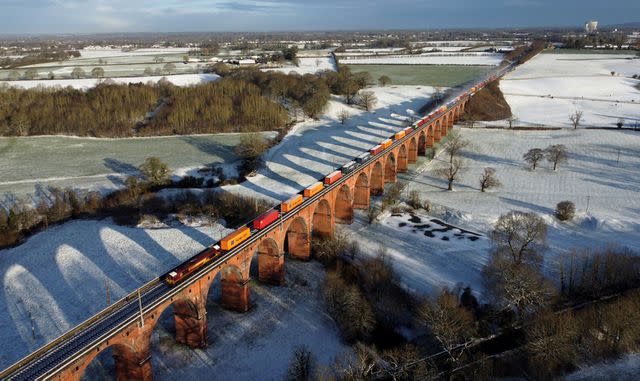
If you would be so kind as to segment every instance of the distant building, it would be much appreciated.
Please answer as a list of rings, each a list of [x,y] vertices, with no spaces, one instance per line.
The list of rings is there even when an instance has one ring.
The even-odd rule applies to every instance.
[[[595,20],[591,20],[585,23],[585,32],[589,34],[596,34],[597,32],[598,22]]]

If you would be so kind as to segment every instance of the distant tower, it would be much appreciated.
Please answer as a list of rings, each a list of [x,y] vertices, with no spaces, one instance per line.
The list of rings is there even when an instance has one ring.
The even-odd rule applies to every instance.
[[[597,33],[597,29],[598,23],[596,20],[591,20],[585,23],[585,32],[588,34],[595,34]]]

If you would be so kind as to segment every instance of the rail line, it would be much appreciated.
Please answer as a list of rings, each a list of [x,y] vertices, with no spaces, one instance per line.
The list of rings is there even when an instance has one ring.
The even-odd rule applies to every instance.
[[[250,246],[275,229],[281,229],[284,223],[335,189],[343,185],[346,181],[359,172],[359,168],[368,166],[417,135],[432,122],[438,119],[451,108],[466,100],[474,94],[468,90],[476,86],[479,91],[487,82],[501,77],[516,66],[511,64],[499,69],[474,85],[462,89],[460,93],[452,94],[454,101],[447,103],[447,108],[417,121],[412,125],[414,129],[403,137],[394,141],[390,146],[359,164],[357,168],[311,197],[307,198],[299,205],[289,212],[280,214],[279,218],[264,229],[258,230],[237,246],[196,271],[183,281],[171,288],[163,282],[161,276],[140,287],[57,338],[0,372],[0,380],[37,380],[50,378],[58,371],[66,367],[92,350],[97,346],[115,335],[123,329],[139,320],[141,308],[143,314],[151,311],[196,282],[203,276],[216,268],[220,269],[227,261]],[[139,301],[143,304],[140,309]]]

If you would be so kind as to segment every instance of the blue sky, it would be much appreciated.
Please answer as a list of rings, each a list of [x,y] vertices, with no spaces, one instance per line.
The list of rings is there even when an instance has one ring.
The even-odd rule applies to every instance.
[[[361,0],[116,0],[0,0],[0,33],[66,33],[230,31],[325,30],[350,29],[419,29],[461,27],[478,28],[541,26],[579,26],[588,19],[596,19],[605,24],[640,21],[640,0],[394,0],[371,1]]]

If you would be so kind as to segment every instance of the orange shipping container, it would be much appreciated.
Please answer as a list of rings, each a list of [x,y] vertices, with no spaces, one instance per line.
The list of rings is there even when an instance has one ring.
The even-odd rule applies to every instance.
[[[318,182],[305,189],[303,195],[308,198],[313,196],[319,192],[324,188],[324,186],[322,182]]]
[[[412,127],[408,127],[403,130],[405,133],[405,135],[410,133],[414,130],[413,129]]]
[[[395,132],[394,139],[397,140],[398,140],[402,138],[406,135],[406,132],[405,131],[401,131],[396,133]]]
[[[386,149],[392,145],[393,141],[391,139],[387,139],[381,143],[382,148],[385,149]]]
[[[226,251],[230,250],[238,245],[250,237],[251,233],[250,229],[245,226],[231,234],[221,240],[221,249]]]
[[[281,204],[281,212],[286,213],[292,210],[303,202],[303,198],[302,195],[296,195]]]

